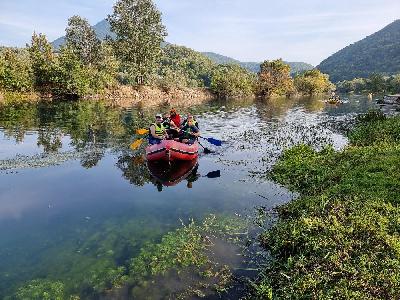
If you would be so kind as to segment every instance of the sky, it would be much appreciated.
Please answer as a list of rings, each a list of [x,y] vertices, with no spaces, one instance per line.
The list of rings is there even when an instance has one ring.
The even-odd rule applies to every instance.
[[[162,14],[168,33],[167,41],[192,48],[198,51],[211,51],[243,61],[262,61],[268,59],[282,58],[287,61],[303,61],[316,65],[324,59],[341,49],[379,30],[400,17],[400,0],[276,0],[154,0]],[[30,41],[33,31],[46,34],[50,41],[64,35],[68,18],[76,14],[86,18],[93,25],[105,18],[111,12],[115,0],[0,0],[0,45],[9,46],[23,46]]]

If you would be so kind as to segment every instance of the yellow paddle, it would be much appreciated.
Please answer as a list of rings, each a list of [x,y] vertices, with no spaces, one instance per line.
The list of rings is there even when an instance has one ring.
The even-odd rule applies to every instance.
[[[142,144],[143,143],[143,139],[138,139],[134,141],[130,146],[131,150],[135,150],[139,148]],[[149,131],[150,130],[146,129],[141,128],[143,129],[138,129],[136,130],[136,134],[141,135],[147,134]]]
[[[140,129],[137,129],[136,132],[138,135],[143,135],[148,133],[150,131],[147,129],[142,129],[144,128]]]
[[[143,142],[143,139],[138,139],[134,141],[130,146],[131,149],[134,150],[135,150],[141,146]]]

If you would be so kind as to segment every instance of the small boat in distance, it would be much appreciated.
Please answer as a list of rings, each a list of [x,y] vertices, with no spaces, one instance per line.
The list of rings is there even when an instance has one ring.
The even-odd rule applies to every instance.
[[[400,94],[396,94],[394,95],[385,95],[382,100],[378,100],[378,104],[400,104]]]
[[[162,140],[160,144],[150,145],[146,147],[146,157],[147,161],[156,161],[160,160],[169,162],[182,160],[185,161],[190,161],[195,159],[198,157],[199,145],[197,141],[192,144],[187,144],[172,140]]]

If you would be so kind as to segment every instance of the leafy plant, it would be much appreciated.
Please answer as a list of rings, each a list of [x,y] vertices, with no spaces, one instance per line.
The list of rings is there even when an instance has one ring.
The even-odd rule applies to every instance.
[[[261,235],[260,239],[265,249],[269,250],[273,258],[272,263],[264,269],[253,290],[254,295],[262,291],[264,286],[271,287],[275,299],[330,299],[334,298],[349,299],[396,299],[400,297],[400,279],[395,274],[400,274],[400,250],[399,229],[400,211],[398,207],[398,196],[400,189],[400,178],[397,167],[400,163],[399,127],[400,117],[386,118],[375,112],[371,112],[359,119],[359,123],[350,134],[351,146],[341,152],[336,152],[329,148],[317,153],[308,146],[298,146],[285,152],[282,158],[276,165],[271,175],[273,179],[302,193],[299,198],[278,208],[280,218],[274,227]]]

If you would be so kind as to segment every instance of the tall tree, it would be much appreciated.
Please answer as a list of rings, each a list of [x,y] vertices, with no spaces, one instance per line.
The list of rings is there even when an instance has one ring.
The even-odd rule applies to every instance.
[[[151,74],[156,71],[157,64],[161,56],[161,44],[167,34],[165,28],[162,23],[161,14],[156,7],[152,0],[118,0],[114,6],[114,10],[113,14],[108,16],[108,20],[111,26],[111,30],[117,35],[113,43],[117,57],[121,60],[124,71],[129,75],[130,79],[138,84],[145,84],[150,78]]]
[[[258,74],[258,88],[257,90],[258,96],[267,98],[273,95],[278,95],[282,96],[291,94],[294,90],[293,80],[290,75],[290,66],[286,64],[280,58],[279,60],[269,61],[265,61],[261,64],[260,68],[260,72]]]
[[[66,29],[66,45],[72,49],[75,54],[79,57],[83,64],[88,65],[94,64],[100,60],[101,44],[100,40],[98,39],[94,30],[90,25],[87,20],[78,16],[72,16],[68,21],[68,26]]]
[[[28,48],[29,53],[32,64],[32,68],[34,76],[34,83],[35,87],[39,90],[46,90],[51,87],[54,68],[55,62],[55,58],[53,53],[53,49],[51,45],[48,41],[45,35],[33,33],[31,44]]]

